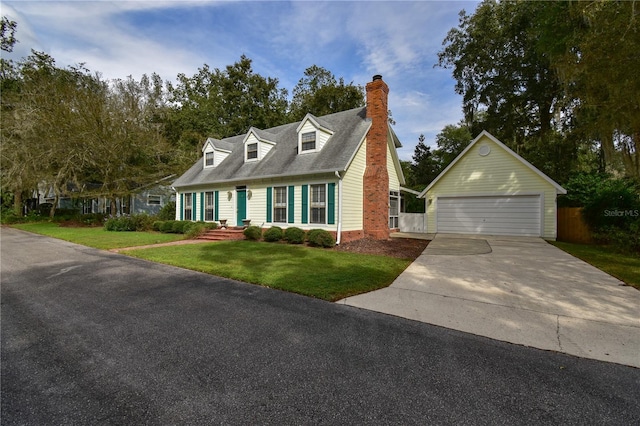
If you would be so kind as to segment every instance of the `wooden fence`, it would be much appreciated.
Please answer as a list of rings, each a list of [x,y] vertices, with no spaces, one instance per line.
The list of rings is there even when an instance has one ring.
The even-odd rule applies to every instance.
[[[591,233],[582,215],[582,208],[578,207],[563,207],[557,209],[557,240],[565,242],[587,244],[592,242]]]

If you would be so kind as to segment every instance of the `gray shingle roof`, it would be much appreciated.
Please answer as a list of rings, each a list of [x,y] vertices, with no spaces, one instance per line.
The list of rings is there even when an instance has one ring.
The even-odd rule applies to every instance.
[[[322,172],[342,171],[346,169],[369,129],[371,122],[366,116],[366,108],[358,108],[324,116],[315,120],[335,132],[327,141],[319,152],[297,155],[298,138],[296,130],[300,122],[292,123],[255,132],[276,144],[262,160],[245,163],[243,142],[246,134],[214,141],[214,146],[232,151],[216,168],[204,168],[202,158],[173,183],[175,188],[199,185],[278,177],[297,176]]]

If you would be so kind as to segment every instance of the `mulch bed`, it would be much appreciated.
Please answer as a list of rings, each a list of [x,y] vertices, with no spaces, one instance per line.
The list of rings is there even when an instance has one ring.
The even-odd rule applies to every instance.
[[[422,253],[429,243],[429,240],[424,240],[400,238],[396,238],[385,240],[376,240],[367,238],[345,243],[342,243],[334,248],[334,250],[341,251],[382,255],[405,259],[416,259]]]

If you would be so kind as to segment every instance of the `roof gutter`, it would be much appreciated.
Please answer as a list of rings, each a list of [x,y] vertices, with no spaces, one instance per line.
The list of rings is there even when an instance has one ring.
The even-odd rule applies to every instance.
[[[267,180],[279,179],[292,177],[309,176],[329,174],[339,173],[341,171],[333,169],[324,169],[311,172],[306,171],[298,173],[288,174],[270,175],[260,176],[253,178],[242,178],[218,181],[214,181],[183,185],[175,185],[175,181],[173,187],[182,189],[187,188],[196,188],[211,185],[228,184],[226,185],[242,182],[243,184],[249,182],[259,182]]]
[[[335,171],[335,174],[338,179],[338,221],[336,237],[336,245],[339,245],[341,240],[342,220],[343,193],[343,179],[339,172],[340,171]]]

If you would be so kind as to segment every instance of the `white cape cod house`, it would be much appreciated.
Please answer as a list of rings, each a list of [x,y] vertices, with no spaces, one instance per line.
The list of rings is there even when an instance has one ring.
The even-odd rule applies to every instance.
[[[366,238],[387,239],[391,230],[397,229],[400,203],[400,187],[405,182],[396,150],[401,144],[388,123],[388,87],[380,76],[374,76],[373,81],[366,85],[367,106],[319,117],[308,114],[302,121],[267,129],[252,128],[245,134],[219,140],[210,138],[204,144],[203,157],[173,183],[176,193],[176,219],[212,222],[226,221],[227,226],[241,226],[248,223],[262,227],[279,226],[283,228],[295,226],[306,230],[319,228],[332,232],[338,242]]]

